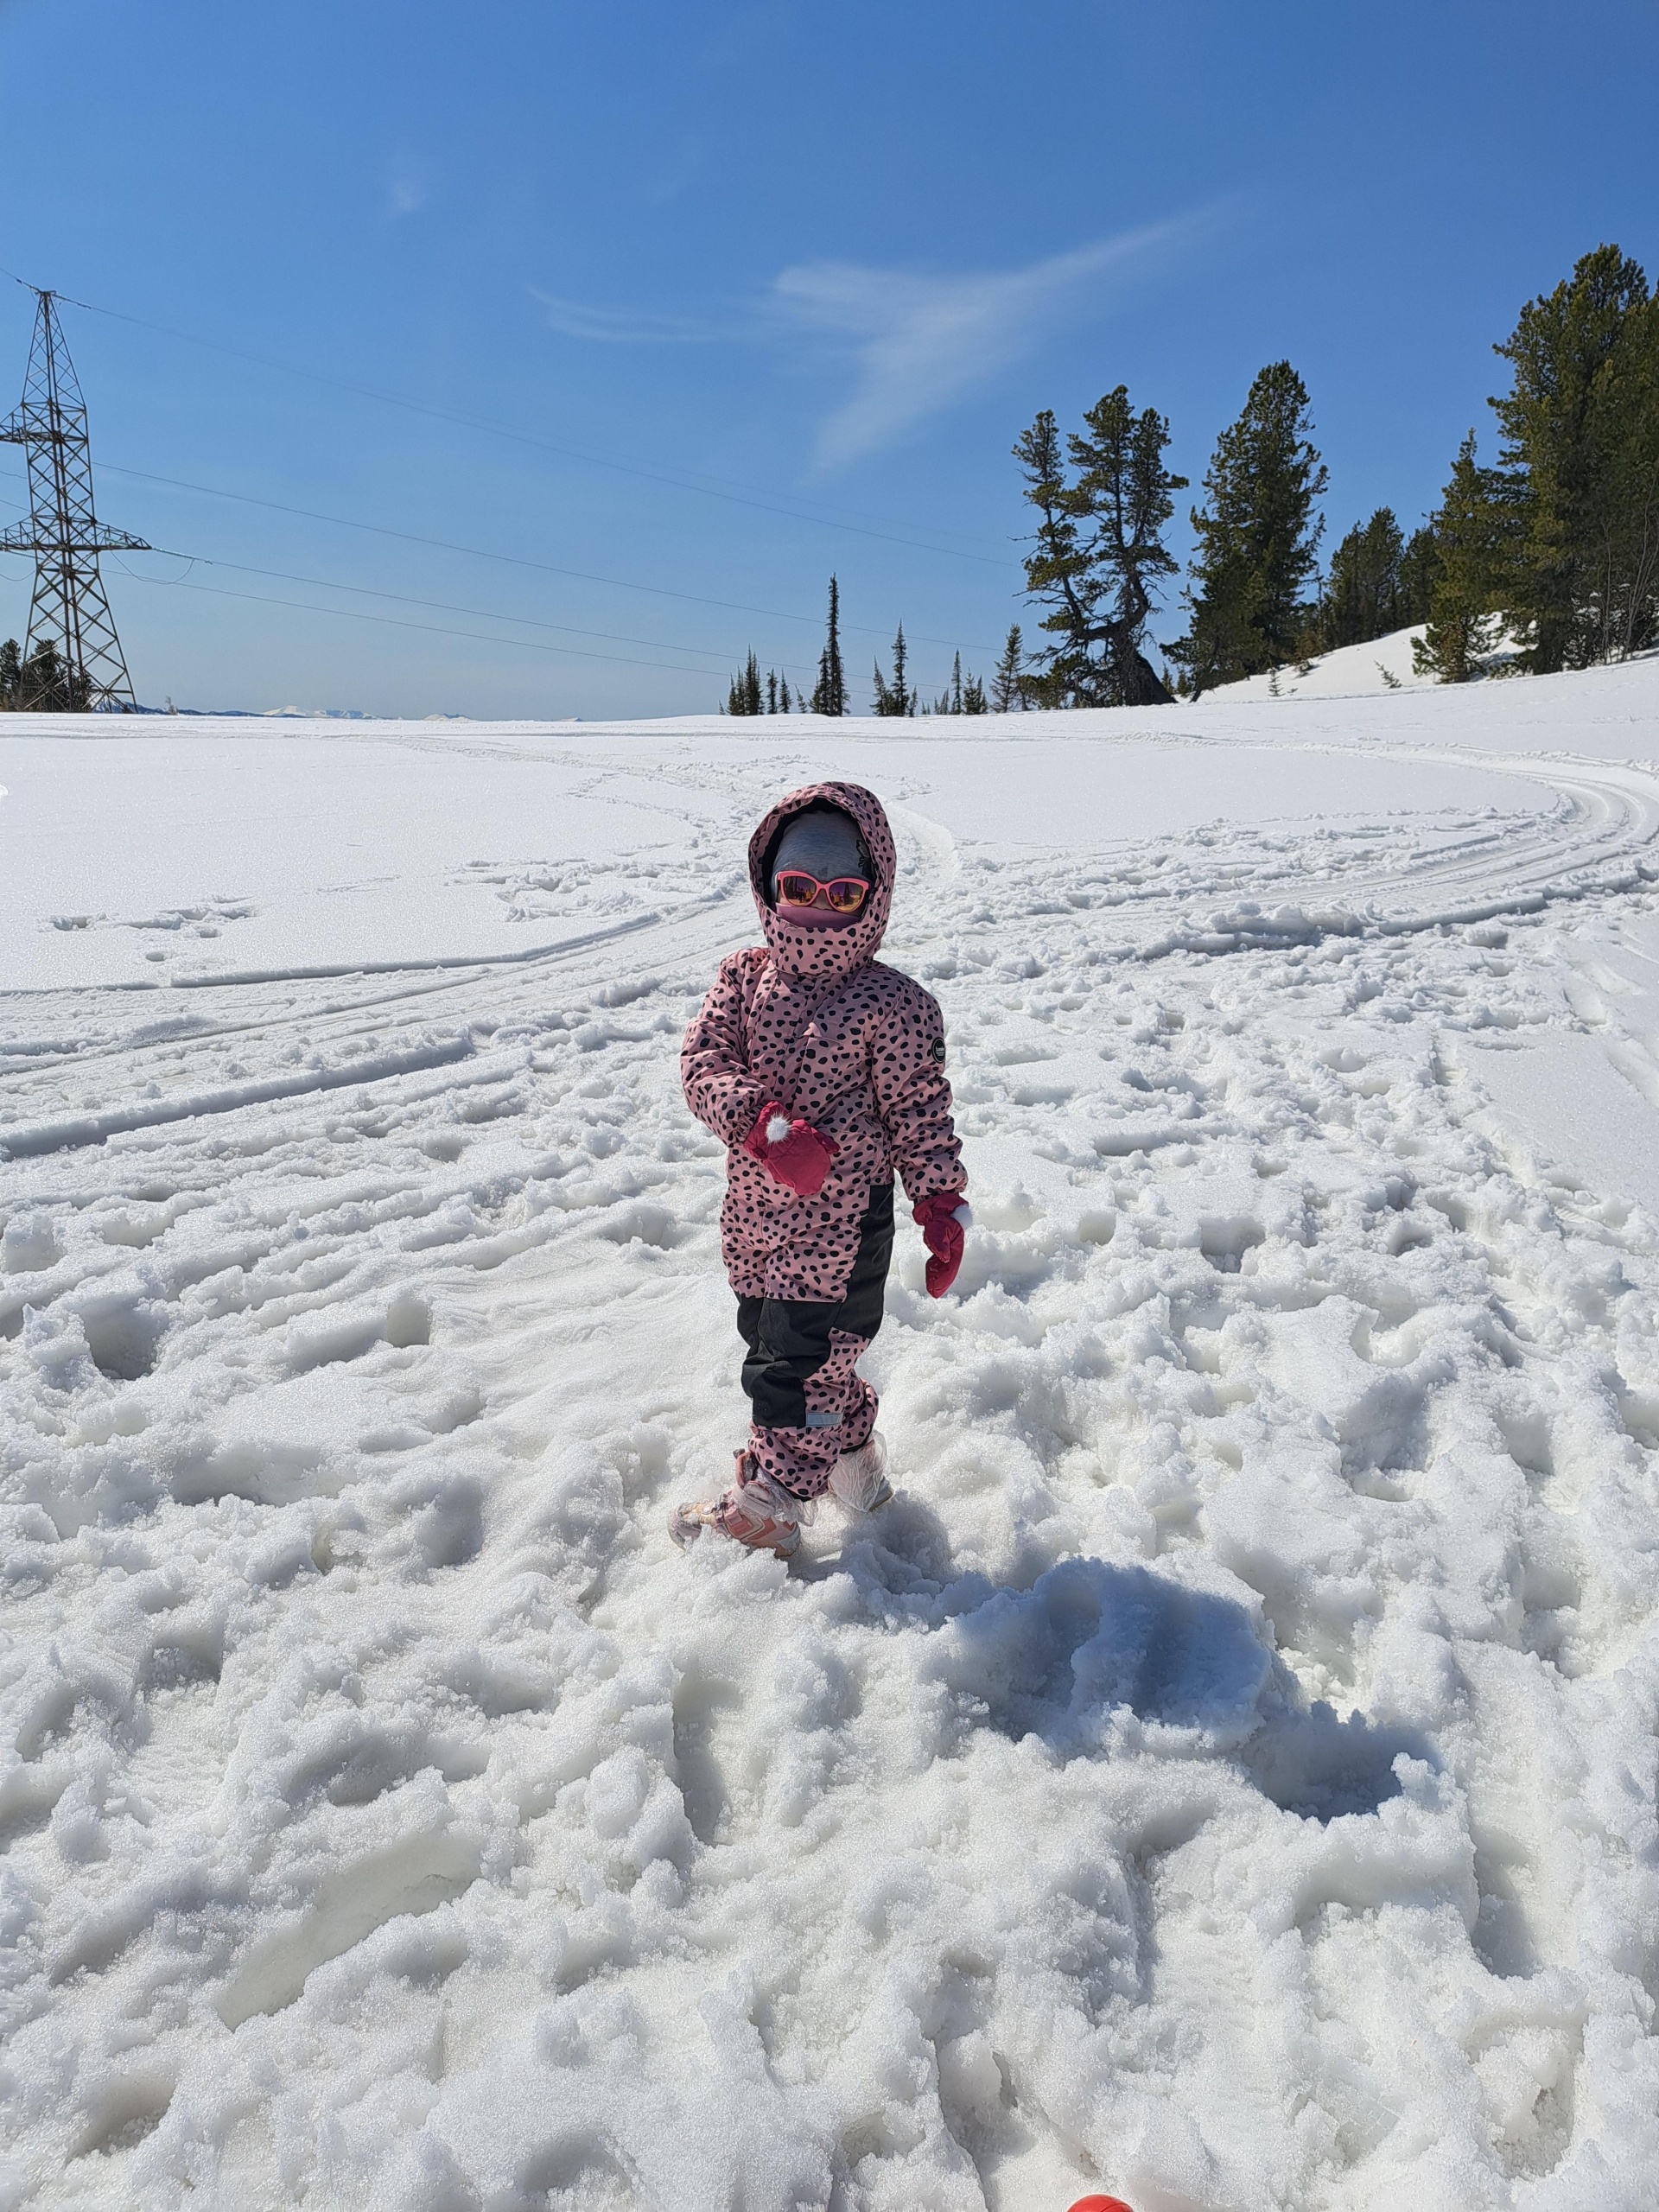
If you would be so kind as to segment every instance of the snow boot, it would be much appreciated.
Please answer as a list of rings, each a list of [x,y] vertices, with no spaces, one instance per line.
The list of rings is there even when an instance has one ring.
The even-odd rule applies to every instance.
[[[887,1453],[885,1440],[879,1432],[874,1431],[862,1446],[839,1458],[829,1478],[830,1489],[840,1503],[855,1513],[869,1514],[890,1502],[894,1493],[886,1473]]]
[[[673,1541],[683,1550],[706,1527],[748,1548],[768,1550],[786,1561],[798,1549],[800,1504],[766,1476],[750,1473],[746,1452],[737,1452],[735,1478],[731,1486],[716,1500],[679,1503],[670,1515],[669,1529]]]

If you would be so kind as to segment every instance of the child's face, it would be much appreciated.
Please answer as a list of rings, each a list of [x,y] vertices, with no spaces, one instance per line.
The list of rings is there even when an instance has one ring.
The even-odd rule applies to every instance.
[[[868,892],[859,899],[847,888],[853,882],[869,885],[869,875],[860,849],[856,827],[843,814],[818,811],[798,817],[785,830],[774,857],[771,884],[776,912],[792,925],[813,930],[846,928],[865,911]]]

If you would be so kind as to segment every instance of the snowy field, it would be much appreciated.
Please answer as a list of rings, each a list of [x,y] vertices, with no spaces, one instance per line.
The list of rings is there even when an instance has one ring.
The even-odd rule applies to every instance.
[[[1051,2212],[1107,2187],[1142,2211],[1637,2212],[1659,2168],[1659,662],[1577,677],[972,722],[532,725],[0,721],[1,1986],[2,2207],[380,2208],[380,2212]],[[941,997],[977,1219],[957,1294],[930,1302],[906,1223],[872,1371],[901,1494],[873,1525],[821,1511],[794,1566],[666,1537],[668,1504],[719,1485],[741,1433],[736,1336],[715,1247],[721,1157],[678,1097],[677,1039],[723,951],[753,938],[742,844],[771,798],[826,772],[869,783],[891,806],[902,860],[888,954]]]

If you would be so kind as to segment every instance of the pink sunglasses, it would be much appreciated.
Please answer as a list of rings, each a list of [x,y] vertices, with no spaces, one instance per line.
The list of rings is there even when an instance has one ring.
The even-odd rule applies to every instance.
[[[793,868],[779,872],[775,879],[777,900],[782,904],[807,906],[813,906],[821,892],[830,910],[842,915],[855,914],[865,901],[870,887],[868,882],[857,877],[841,877],[823,883],[806,871]]]

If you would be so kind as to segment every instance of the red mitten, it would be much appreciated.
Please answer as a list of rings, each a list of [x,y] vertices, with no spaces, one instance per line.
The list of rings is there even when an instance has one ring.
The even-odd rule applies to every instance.
[[[774,1179],[802,1198],[812,1198],[820,1192],[840,1147],[802,1118],[791,1119],[778,1103],[772,1102],[764,1109],[742,1147],[764,1166]]]
[[[925,1268],[925,1286],[931,1297],[942,1297],[954,1281],[963,1257],[966,1229],[971,1225],[972,1214],[961,1192],[938,1192],[918,1203],[912,1210],[930,1255]]]

